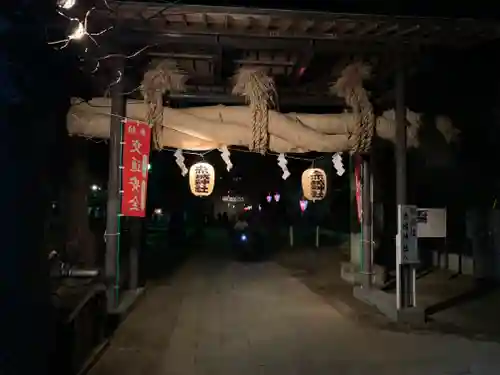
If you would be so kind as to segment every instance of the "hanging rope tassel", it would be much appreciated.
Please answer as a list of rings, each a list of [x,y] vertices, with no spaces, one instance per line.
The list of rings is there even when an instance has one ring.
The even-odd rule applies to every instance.
[[[371,73],[370,67],[364,64],[358,62],[349,65],[343,70],[339,79],[330,86],[330,91],[335,94],[345,99],[347,105],[351,108],[356,119],[356,127],[353,134],[354,142],[351,151],[352,154],[357,153],[367,153],[370,151],[375,130],[375,118],[374,111],[367,92],[363,86],[363,81],[369,78]]]
[[[163,97],[165,93],[175,91],[180,92],[185,91],[185,87],[186,75],[177,66],[176,62],[171,60],[163,60],[154,67],[145,73],[141,86],[141,92],[148,108],[147,115],[147,121],[152,128],[153,142],[154,149],[162,149],[161,138],[163,127]]]
[[[269,144],[269,109],[273,107],[275,103],[276,93],[275,83],[272,77],[268,76],[266,72],[260,68],[247,68],[240,68],[233,78],[234,81],[233,94],[244,97],[252,112],[252,139],[249,145],[250,151],[257,152],[264,154],[267,152]]]

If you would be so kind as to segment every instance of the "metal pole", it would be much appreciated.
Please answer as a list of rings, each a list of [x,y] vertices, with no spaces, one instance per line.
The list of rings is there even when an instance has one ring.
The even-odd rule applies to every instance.
[[[363,252],[362,277],[363,283],[363,287],[371,288],[372,280],[372,270],[373,266],[372,257],[372,225],[371,202],[371,173],[368,159],[364,156],[362,164],[362,220],[363,242],[362,246]]]
[[[111,87],[111,111],[109,149],[108,201],[107,199],[106,230],[105,237],[106,241],[105,264],[105,273],[107,285],[107,308],[108,312],[113,312],[117,307],[118,303],[117,284],[116,280],[118,263],[117,256],[119,249],[118,250],[119,222],[118,215],[120,211],[121,198],[120,195],[120,172],[121,146],[121,134],[122,120],[125,116],[125,99],[123,95],[123,79],[124,61],[121,57],[114,60],[115,69],[115,73],[123,78]]]
[[[399,207],[408,203],[407,202],[407,148],[405,90],[405,78],[404,71],[401,60],[396,75],[396,142],[395,147],[396,169],[396,201],[398,213],[398,228],[401,227],[401,218],[399,214]],[[405,308],[413,306],[412,296],[413,286],[413,271],[411,265],[401,265],[401,258],[398,253],[396,263],[397,269],[398,299],[398,308]]]

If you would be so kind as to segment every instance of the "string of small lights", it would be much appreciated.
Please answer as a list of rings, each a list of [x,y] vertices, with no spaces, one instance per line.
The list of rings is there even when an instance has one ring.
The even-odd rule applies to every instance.
[[[69,15],[69,12],[76,7],[78,0],[57,0],[57,13],[68,21],[73,26],[68,34],[65,38],[46,42],[50,45],[54,46],[55,49],[60,50],[64,49],[69,46],[72,42],[82,42],[86,39],[90,39],[95,47],[100,48],[96,38],[112,30],[115,26],[111,26],[96,32],[90,32],[88,29],[88,22],[89,18],[96,8],[95,6],[91,8],[87,11],[82,19]],[[95,66],[89,73],[94,74],[100,69],[101,61],[116,57],[121,57],[125,59],[131,59],[136,57],[145,51],[157,45],[151,44],[142,47],[135,52],[128,55],[124,54],[114,53],[96,57],[91,57],[95,62]],[[107,90],[121,81],[124,72],[119,71],[116,78],[109,84]],[[158,13],[164,12],[167,9],[180,3],[180,0],[169,2],[165,2],[165,6]],[[104,7],[111,12],[116,11],[109,4],[107,0],[102,0]],[[131,91],[123,94],[124,95],[130,94],[138,90],[140,86]],[[89,52],[89,46],[85,46],[85,53]],[[82,61],[87,58],[81,58]]]
[[[83,21],[76,17],[72,17],[64,13],[61,9],[57,10],[57,13],[71,22],[75,24],[75,26],[68,36],[66,38],[59,40],[47,42],[50,45],[61,45],[57,48],[61,50],[65,48],[73,41],[79,41],[87,37],[97,46],[99,45],[94,37],[101,35],[113,28],[112,26],[98,32],[92,33],[88,33],[88,19],[91,14],[95,9],[95,7],[93,7],[87,11],[83,20]],[[76,2],[76,0],[66,0],[60,7],[63,9],[70,9]],[[70,6],[66,4],[73,4]]]

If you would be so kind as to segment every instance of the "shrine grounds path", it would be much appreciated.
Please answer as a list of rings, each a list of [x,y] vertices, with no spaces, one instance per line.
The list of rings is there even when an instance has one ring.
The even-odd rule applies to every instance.
[[[334,308],[275,263],[238,263],[222,260],[199,259],[188,263],[171,281],[150,286],[142,299],[116,332],[108,349],[90,372],[91,375],[256,375],[264,374],[283,375],[305,374],[310,375],[352,374],[375,375],[431,375],[500,374],[500,344],[473,341],[448,335],[390,332],[358,325],[340,315]]]

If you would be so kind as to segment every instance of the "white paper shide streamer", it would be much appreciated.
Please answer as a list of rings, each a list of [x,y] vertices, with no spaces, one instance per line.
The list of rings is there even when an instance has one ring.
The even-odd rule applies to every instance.
[[[286,180],[290,175],[290,173],[287,167],[287,161],[284,153],[280,153],[278,157],[278,164],[282,170],[283,171],[282,178],[284,180]]]
[[[228,172],[233,168],[233,165],[230,159],[230,153],[227,147],[228,146],[223,146],[218,150],[221,152],[221,156],[222,160],[226,163],[226,168]]]
[[[338,176],[342,176],[345,172],[345,169],[343,165],[342,157],[342,153],[338,153],[340,152],[333,154],[332,159],[333,165],[336,170]]]
[[[177,149],[174,155],[176,159],[176,164],[178,165],[181,170],[181,172],[182,176],[186,176],[188,172],[188,170],[185,164],[185,159],[182,153],[182,151],[181,149]]]

